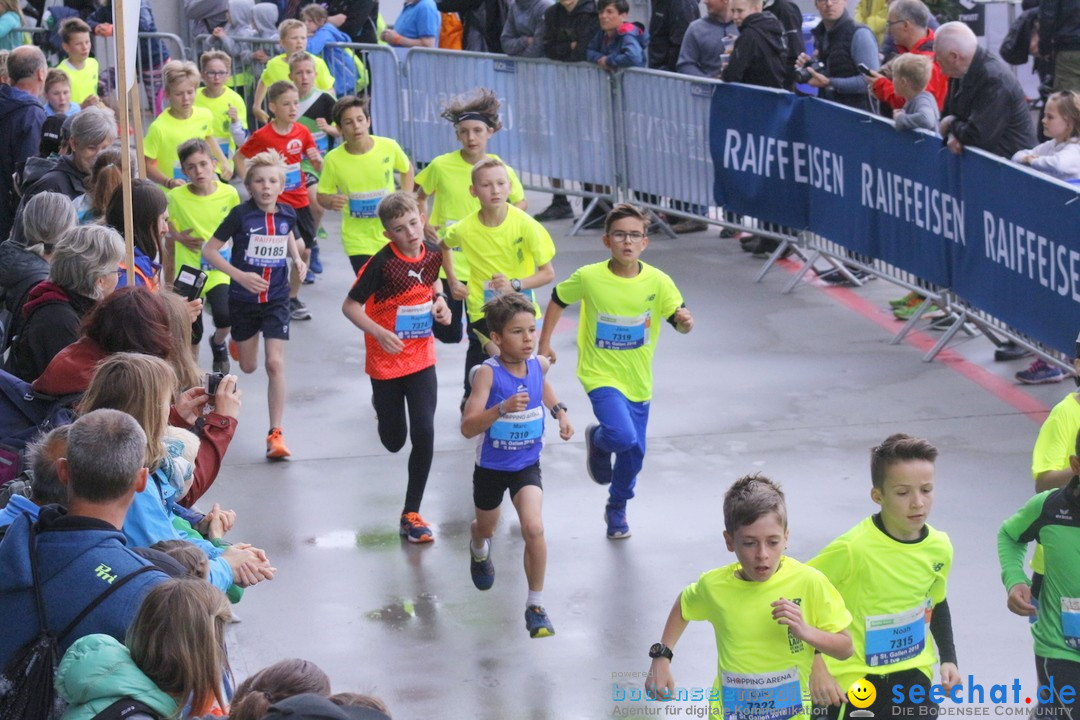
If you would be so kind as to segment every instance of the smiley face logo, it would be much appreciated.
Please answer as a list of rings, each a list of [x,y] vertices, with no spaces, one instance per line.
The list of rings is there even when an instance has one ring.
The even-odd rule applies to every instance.
[[[869,707],[876,700],[876,689],[873,684],[864,678],[862,678],[853,683],[850,687],[847,693],[848,699],[850,703],[857,708],[863,709]]]

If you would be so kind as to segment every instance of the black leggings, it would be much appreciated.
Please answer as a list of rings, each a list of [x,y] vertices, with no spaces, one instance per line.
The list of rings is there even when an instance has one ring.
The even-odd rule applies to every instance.
[[[229,284],[225,283],[216,286],[207,292],[204,302],[204,307],[209,306],[213,322],[216,329],[230,328],[231,323],[229,309]],[[192,325],[192,344],[197,345],[203,339],[204,328],[203,314],[200,314]]]
[[[388,451],[396,453],[403,447],[407,438],[411,435],[412,446],[408,461],[408,482],[403,513],[419,512],[433,457],[434,433],[434,418],[437,396],[437,379],[434,365],[415,373],[390,380],[371,379],[373,404],[378,418],[378,430],[381,442]],[[408,413],[408,426],[406,422],[406,404]]]
[[[911,669],[889,674],[866,674],[865,679],[872,683],[876,691],[876,697],[870,706],[864,709],[871,711],[877,719],[897,718],[900,720],[923,717],[927,720],[934,720],[937,716],[938,704],[930,701],[928,696],[932,681],[919,669]],[[824,716],[828,720],[848,720],[851,712],[857,709],[844,702],[841,706],[829,706]],[[920,703],[915,703],[910,700],[909,689],[913,686],[923,687],[922,697],[926,698]],[[895,704],[893,687],[897,685],[902,687],[903,702]]]
[[[435,323],[433,327],[433,336],[443,344],[457,344],[461,342],[464,331],[463,321],[464,307],[464,301],[455,299],[451,297],[444,281],[444,291],[447,295],[446,302],[451,312],[451,322],[447,325]]]

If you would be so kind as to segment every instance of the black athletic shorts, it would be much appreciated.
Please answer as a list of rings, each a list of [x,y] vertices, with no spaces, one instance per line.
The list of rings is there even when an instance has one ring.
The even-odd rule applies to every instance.
[[[266,303],[230,302],[231,335],[233,340],[240,342],[247,340],[261,332],[265,339],[277,339],[288,340],[291,314],[288,297]]]
[[[311,248],[315,246],[317,229],[309,206],[294,209],[297,216],[297,227],[306,248]]]
[[[508,471],[485,468],[478,465],[474,466],[473,489],[474,506],[479,509],[489,511],[498,508],[502,501],[504,492],[509,490],[511,501],[522,488],[531,485],[542,489],[541,474],[539,462],[517,471]]]

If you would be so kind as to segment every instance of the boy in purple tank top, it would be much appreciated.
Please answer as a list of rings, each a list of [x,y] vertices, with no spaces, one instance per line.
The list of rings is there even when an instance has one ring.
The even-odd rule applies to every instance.
[[[518,515],[525,544],[524,561],[529,590],[525,614],[526,626],[533,638],[554,635],[554,630],[543,606],[542,594],[547,554],[542,517],[543,497],[539,459],[543,443],[545,405],[558,422],[560,437],[568,441],[574,432],[568,418],[566,405],[560,403],[545,377],[549,364],[546,358],[534,356],[537,338],[535,308],[521,293],[510,292],[497,296],[483,307],[491,339],[499,349],[499,354],[478,366],[472,381],[472,391],[464,407],[461,428],[464,437],[477,437],[476,463],[473,481],[473,496],[477,515],[471,525],[471,546],[470,569],[474,585],[481,590],[488,590],[494,583],[494,567],[490,556],[491,544],[504,492],[508,490]]]

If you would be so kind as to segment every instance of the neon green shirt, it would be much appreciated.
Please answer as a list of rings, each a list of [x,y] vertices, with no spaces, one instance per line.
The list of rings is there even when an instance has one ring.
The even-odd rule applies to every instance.
[[[932,608],[945,599],[948,574],[953,560],[953,548],[947,535],[927,525],[925,538],[915,542],[901,542],[888,535],[869,517],[833,541],[807,564],[823,572],[838,590],[853,618],[850,630],[855,652],[847,661],[824,658],[829,671],[845,689],[868,673],[886,674],[917,668],[931,678],[937,655],[928,629]]]
[[[454,256],[455,268],[458,255],[464,255],[470,267],[471,278],[466,299],[466,309],[470,323],[483,318],[483,305],[499,293],[488,282],[498,272],[509,278],[522,278],[535,274],[536,268],[551,261],[556,254],[554,243],[543,225],[518,208],[508,204],[506,219],[498,227],[487,227],[480,220],[478,210],[447,229],[444,241],[451,249],[461,247],[464,252]],[[536,305],[533,290],[522,291],[533,303],[540,318],[540,308]]]
[[[673,315],[684,303],[681,294],[668,274],[640,261],[640,271],[633,279],[616,276],[605,261],[581,267],[553,290],[563,306],[582,301],[582,308],[578,331],[578,357],[577,374],[587,393],[599,387],[614,387],[633,402],[645,402],[651,398],[653,389],[652,362],[662,323]]]
[[[268,60],[259,81],[268,89],[274,82],[290,80],[290,69],[287,61],[287,57],[284,53]],[[316,88],[333,93],[334,80],[324,60],[319,56],[307,53],[314,60],[316,76],[315,80]]]
[[[165,177],[187,180],[180,167],[177,151],[178,147],[188,140],[198,138],[213,142],[212,134],[213,116],[210,110],[197,106],[192,108],[192,114],[189,118],[182,120],[175,117],[167,110],[158,115],[151,124],[144,140],[144,153],[147,159],[156,161],[158,169]]]
[[[349,199],[341,214],[342,241],[347,255],[373,255],[387,243],[376,209],[381,199],[395,190],[394,172],[407,173],[411,165],[403,150],[393,139],[371,136],[374,144],[371,150],[362,154],[351,154],[344,145],[334,148],[324,157],[322,174],[319,179],[318,192],[322,194],[343,194]]]
[[[226,87],[221,95],[215,98],[205,96],[205,87],[200,87],[197,91],[194,103],[196,107],[204,108],[210,111],[212,115],[212,135],[226,158],[232,158],[237,148],[231,130],[232,121],[228,114],[230,106],[235,108],[239,122],[246,131],[249,127],[246,103],[242,97],[232,89]]]
[[[217,181],[215,191],[206,197],[193,194],[190,185],[180,186],[167,191],[170,225],[178,231],[191,231],[192,235],[206,242],[211,238],[231,209],[241,203],[236,189],[227,183]],[[207,272],[208,278],[203,290],[203,296],[214,287],[231,282],[228,275],[216,269],[203,259],[200,252],[189,250],[177,241],[175,245],[175,263],[174,276],[184,264]],[[229,251],[223,248],[222,254],[228,259]]]
[[[714,688],[719,689],[722,702],[709,702],[715,717],[727,717],[728,712],[758,708],[757,717],[782,718],[811,713],[809,677],[815,650],[812,646],[792,636],[786,627],[773,619],[771,603],[783,597],[799,604],[807,623],[826,632],[837,633],[847,628],[851,620],[840,594],[822,573],[789,557],[783,557],[775,574],[763,583],[739,578],[740,563],[736,563],[704,573],[681,593],[680,604],[683,620],[707,620],[713,625],[718,655],[718,668]],[[777,714],[761,715],[759,705],[742,705],[752,703],[767,703]],[[722,715],[718,708],[725,704]]]
[[[435,195],[429,224],[440,230],[440,237],[445,238],[445,230],[454,224],[480,209],[480,201],[470,194],[472,165],[463,158],[460,151],[454,151],[436,157],[416,175],[415,182],[427,195]],[[508,199],[510,205],[524,200],[524,190],[515,172],[507,165],[510,188]],[[459,281],[467,283],[471,275],[468,261],[460,251],[453,256],[454,270]],[[499,159],[497,155],[488,153],[487,157]]]
[[[83,106],[87,97],[97,95],[99,79],[99,63],[94,57],[87,57],[81,70],[74,68],[68,59],[61,61],[57,67],[69,77],[71,89],[71,100]]]

